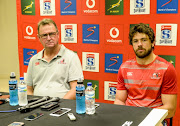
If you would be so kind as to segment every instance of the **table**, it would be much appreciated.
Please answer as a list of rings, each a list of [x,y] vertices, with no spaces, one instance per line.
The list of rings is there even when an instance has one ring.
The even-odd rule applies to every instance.
[[[26,126],[158,126],[161,121],[166,117],[168,113],[167,110],[159,109],[154,109],[142,107],[137,107],[118,105],[102,103],[97,103],[101,105],[97,109],[96,107],[96,112],[94,115],[90,115],[82,114],[83,115],[76,114],[76,102],[75,100],[71,100],[61,99],[59,105],[60,103],[60,107],[53,110],[49,111],[43,111],[39,108],[37,108],[29,112],[25,113],[21,113],[18,111],[10,113],[0,113],[0,125],[2,126],[6,126],[11,123],[17,121],[24,122]],[[53,117],[49,115],[51,113],[56,110],[60,108],[61,107],[66,108],[72,108],[71,112],[76,116],[76,121],[70,121],[66,113],[65,115],[64,115],[60,117]],[[32,121],[28,121],[24,120],[24,118],[31,114],[32,114],[36,112],[40,112],[44,114],[44,116]],[[11,110],[15,110],[20,107],[18,106],[11,106],[8,103],[0,105],[0,111]],[[132,125],[124,125],[128,123]],[[27,97],[31,97],[33,96],[29,96]]]

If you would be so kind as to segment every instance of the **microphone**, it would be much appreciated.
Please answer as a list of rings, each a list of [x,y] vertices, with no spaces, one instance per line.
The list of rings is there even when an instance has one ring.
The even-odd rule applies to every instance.
[[[53,102],[58,101],[61,99],[59,97],[55,97],[51,99],[43,102],[38,103],[37,100],[35,103],[34,101],[32,105],[30,102],[30,104],[20,108],[18,108],[18,111],[22,112],[20,113],[25,113],[31,111],[31,110],[36,108],[47,103],[55,101]],[[39,104],[34,104],[37,103]],[[40,100],[42,100],[41,98]],[[48,98],[49,98],[49,97],[48,96]],[[44,97],[44,99],[45,99],[45,98]],[[38,99],[38,101],[39,101],[39,100]]]
[[[23,106],[17,109],[17,111],[23,112],[27,112],[27,108],[28,108],[32,105],[36,104],[40,102],[49,100],[51,98],[48,96],[44,96],[44,97],[36,101],[29,104],[25,106]]]
[[[50,102],[57,102],[61,99],[58,97],[53,97],[53,98],[47,101],[39,103],[35,105],[30,106],[30,109],[36,108],[42,105],[46,104]]]

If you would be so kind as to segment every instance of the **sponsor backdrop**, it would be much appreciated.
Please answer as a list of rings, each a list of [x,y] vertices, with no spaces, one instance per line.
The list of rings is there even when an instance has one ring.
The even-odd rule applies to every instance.
[[[128,35],[130,29],[133,25],[141,22],[147,24],[155,30],[156,40],[155,53],[173,64],[177,70],[178,80],[179,82],[180,74],[180,53],[178,41],[180,37],[178,24],[180,24],[180,14],[178,11],[180,4],[177,0],[17,0],[17,12],[18,34],[18,44],[19,54],[20,72],[21,76],[28,71],[27,69],[30,58],[38,52],[43,49],[37,37],[37,23],[44,18],[51,18],[56,22],[60,32],[59,35],[60,36],[59,43],[63,44],[68,48],[76,52],[81,60],[85,81],[84,80],[86,86],[89,81],[93,82],[93,86],[96,91],[96,102],[113,103],[116,92],[117,78],[118,70],[121,64],[129,58],[131,58],[135,56],[131,45],[129,44]],[[174,118],[174,124],[176,125],[180,124],[178,118],[180,114],[179,96],[178,98],[178,105],[176,115]]]

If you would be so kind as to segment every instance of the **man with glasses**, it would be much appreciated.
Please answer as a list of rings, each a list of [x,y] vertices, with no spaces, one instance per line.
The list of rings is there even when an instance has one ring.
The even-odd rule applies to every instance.
[[[114,104],[123,105],[142,107],[146,107],[162,109],[168,109],[168,114],[166,118],[170,118],[174,116],[176,110],[177,96],[177,78],[175,70],[173,65],[162,58],[154,54],[153,50],[155,45],[155,36],[152,28],[145,24],[141,23],[135,25],[130,31],[129,36],[130,42],[136,55],[136,57],[127,61],[121,65],[118,74],[118,81],[115,101]],[[169,119],[167,119],[162,122],[161,126],[169,126]]]
[[[43,45],[44,49],[32,57],[30,61],[28,66],[26,82],[28,86],[27,85],[29,95],[47,96],[54,97],[58,97],[66,99],[75,99],[75,96],[77,81],[79,78],[83,79],[83,74],[80,61],[76,53],[68,49],[63,45],[58,43],[59,39],[59,32],[57,27],[54,21],[50,19],[42,19],[38,24],[38,37],[42,45]]]

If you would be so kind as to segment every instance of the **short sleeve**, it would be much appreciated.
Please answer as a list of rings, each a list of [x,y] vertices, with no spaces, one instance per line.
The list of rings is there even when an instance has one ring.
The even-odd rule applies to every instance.
[[[118,77],[117,82],[118,80],[117,89],[118,90],[127,90],[125,86],[124,79],[122,75],[122,71],[120,66],[118,73]]]
[[[171,64],[170,64],[164,75],[163,80],[163,81],[161,89],[162,94],[177,94],[177,77],[175,69],[173,65]]]

